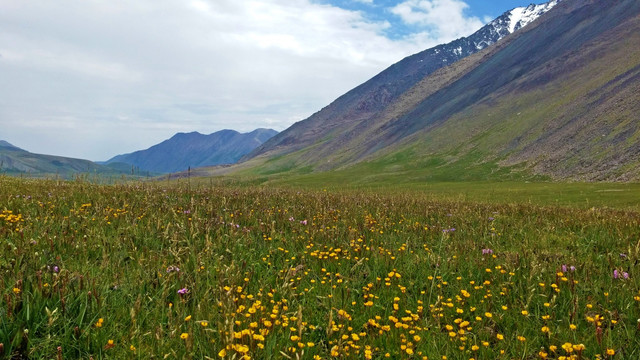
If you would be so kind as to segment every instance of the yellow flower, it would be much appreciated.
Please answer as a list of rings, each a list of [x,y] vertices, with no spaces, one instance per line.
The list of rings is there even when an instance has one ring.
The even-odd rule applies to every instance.
[[[504,338],[505,337],[501,334],[497,334],[497,336],[496,336],[498,340],[503,340]]]
[[[180,336],[180,337],[182,340],[186,340],[189,336],[189,334],[187,333],[182,333]]]
[[[586,346],[583,344],[575,344],[574,346],[573,344],[573,349],[576,351],[580,352],[585,350]]]
[[[223,348],[223,349],[219,351],[218,356],[221,357],[225,357],[227,353],[226,351],[227,350]]]
[[[545,333],[549,333],[550,329],[549,331],[549,327],[545,326],[544,325],[541,329],[542,332]]]
[[[19,294],[20,294],[21,290],[18,288],[15,287],[14,286],[13,291],[16,295]]]
[[[130,349],[131,351],[135,351],[136,349],[137,348],[133,345],[130,345]]]
[[[191,315],[187,315],[189,316],[185,317],[184,321],[190,321],[192,317]]]
[[[606,354],[610,356],[616,355],[615,354],[615,350],[613,349],[608,348],[606,351]]]
[[[110,339],[109,339],[107,343],[109,345],[113,345],[114,344],[114,340]]]
[[[300,337],[296,335],[294,335],[290,337],[291,341],[294,341],[295,342],[300,340]]]
[[[204,327],[208,326],[208,322],[206,321],[201,321],[200,323],[202,327]]]

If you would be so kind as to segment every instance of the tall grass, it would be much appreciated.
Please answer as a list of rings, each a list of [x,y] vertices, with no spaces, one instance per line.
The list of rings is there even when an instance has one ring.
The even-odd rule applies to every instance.
[[[113,358],[316,359],[337,358],[522,359],[601,358],[632,359],[640,357],[639,325],[640,299],[637,264],[640,257],[639,217],[637,212],[596,208],[576,209],[548,206],[488,204],[428,198],[413,190],[389,195],[354,191],[342,192],[166,183],[138,183],[104,186],[87,183],[0,178],[0,358]]]

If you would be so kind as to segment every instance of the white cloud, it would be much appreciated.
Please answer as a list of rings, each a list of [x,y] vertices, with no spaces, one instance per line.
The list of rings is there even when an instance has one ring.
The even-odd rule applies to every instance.
[[[428,38],[433,39],[437,39],[443,42],[453,40],[460,37],[467,36],[477,30],[483,25],[483,21],[476,17],[466,15],[465,12],[470,6],[464,2],[459,0],[407,0],[391,8],[392,13],[400,17],[406,24],[419,26],[428,29],[422,35],[428,34]]]
[[[463,19],[436,20],[436,13],[442,14],[443,9],[425,7],[426,1],[407,1],[393,10],[407,22],[433,27],[437,33],[425,31],[399,40],[392,40],[383,35],[390,22],[368,20],[362,13],[315,3],[311,0],[170,0],[108,1],[66,0],[0,1],[0,118],[1,138],[31,151],[103,160],[117,154],[145,148],[169,137],[178,131],[212,132],[225,128],[248,131],[258,127],[274,127],[279,130],[308,116],[401,58],[434,45],[442,38],[459,31],[450,29],[449,23],[460,20],[465,27],[471,23],[462,15],[464,8],[450,8]],[[441,1],[459,5],[457,1]]]

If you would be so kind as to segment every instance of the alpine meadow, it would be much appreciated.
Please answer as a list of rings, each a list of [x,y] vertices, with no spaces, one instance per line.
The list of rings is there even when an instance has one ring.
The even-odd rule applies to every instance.
[[[0,359],[200,359],[245,360],[257,359],[592,360],[640,359],[640,1],[554,0],[509,10],[470,35],[406,57],[308,117],[279,132],[265,127],[250,132],[180,133],[146,150],[120,154],[104,162],[35,154],[0,139]]]

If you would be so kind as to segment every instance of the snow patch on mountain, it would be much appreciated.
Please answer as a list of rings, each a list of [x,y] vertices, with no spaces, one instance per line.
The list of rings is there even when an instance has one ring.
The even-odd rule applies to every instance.
[[[554,0],[547,3],[542,4],[538,5],[532,4],[527,7],[519,7],[512,10],[509,14],[510,21],[508,26],[510,34],[534,21],[540,16],[548,11],[555,6],[558,2],[558,0]]]

